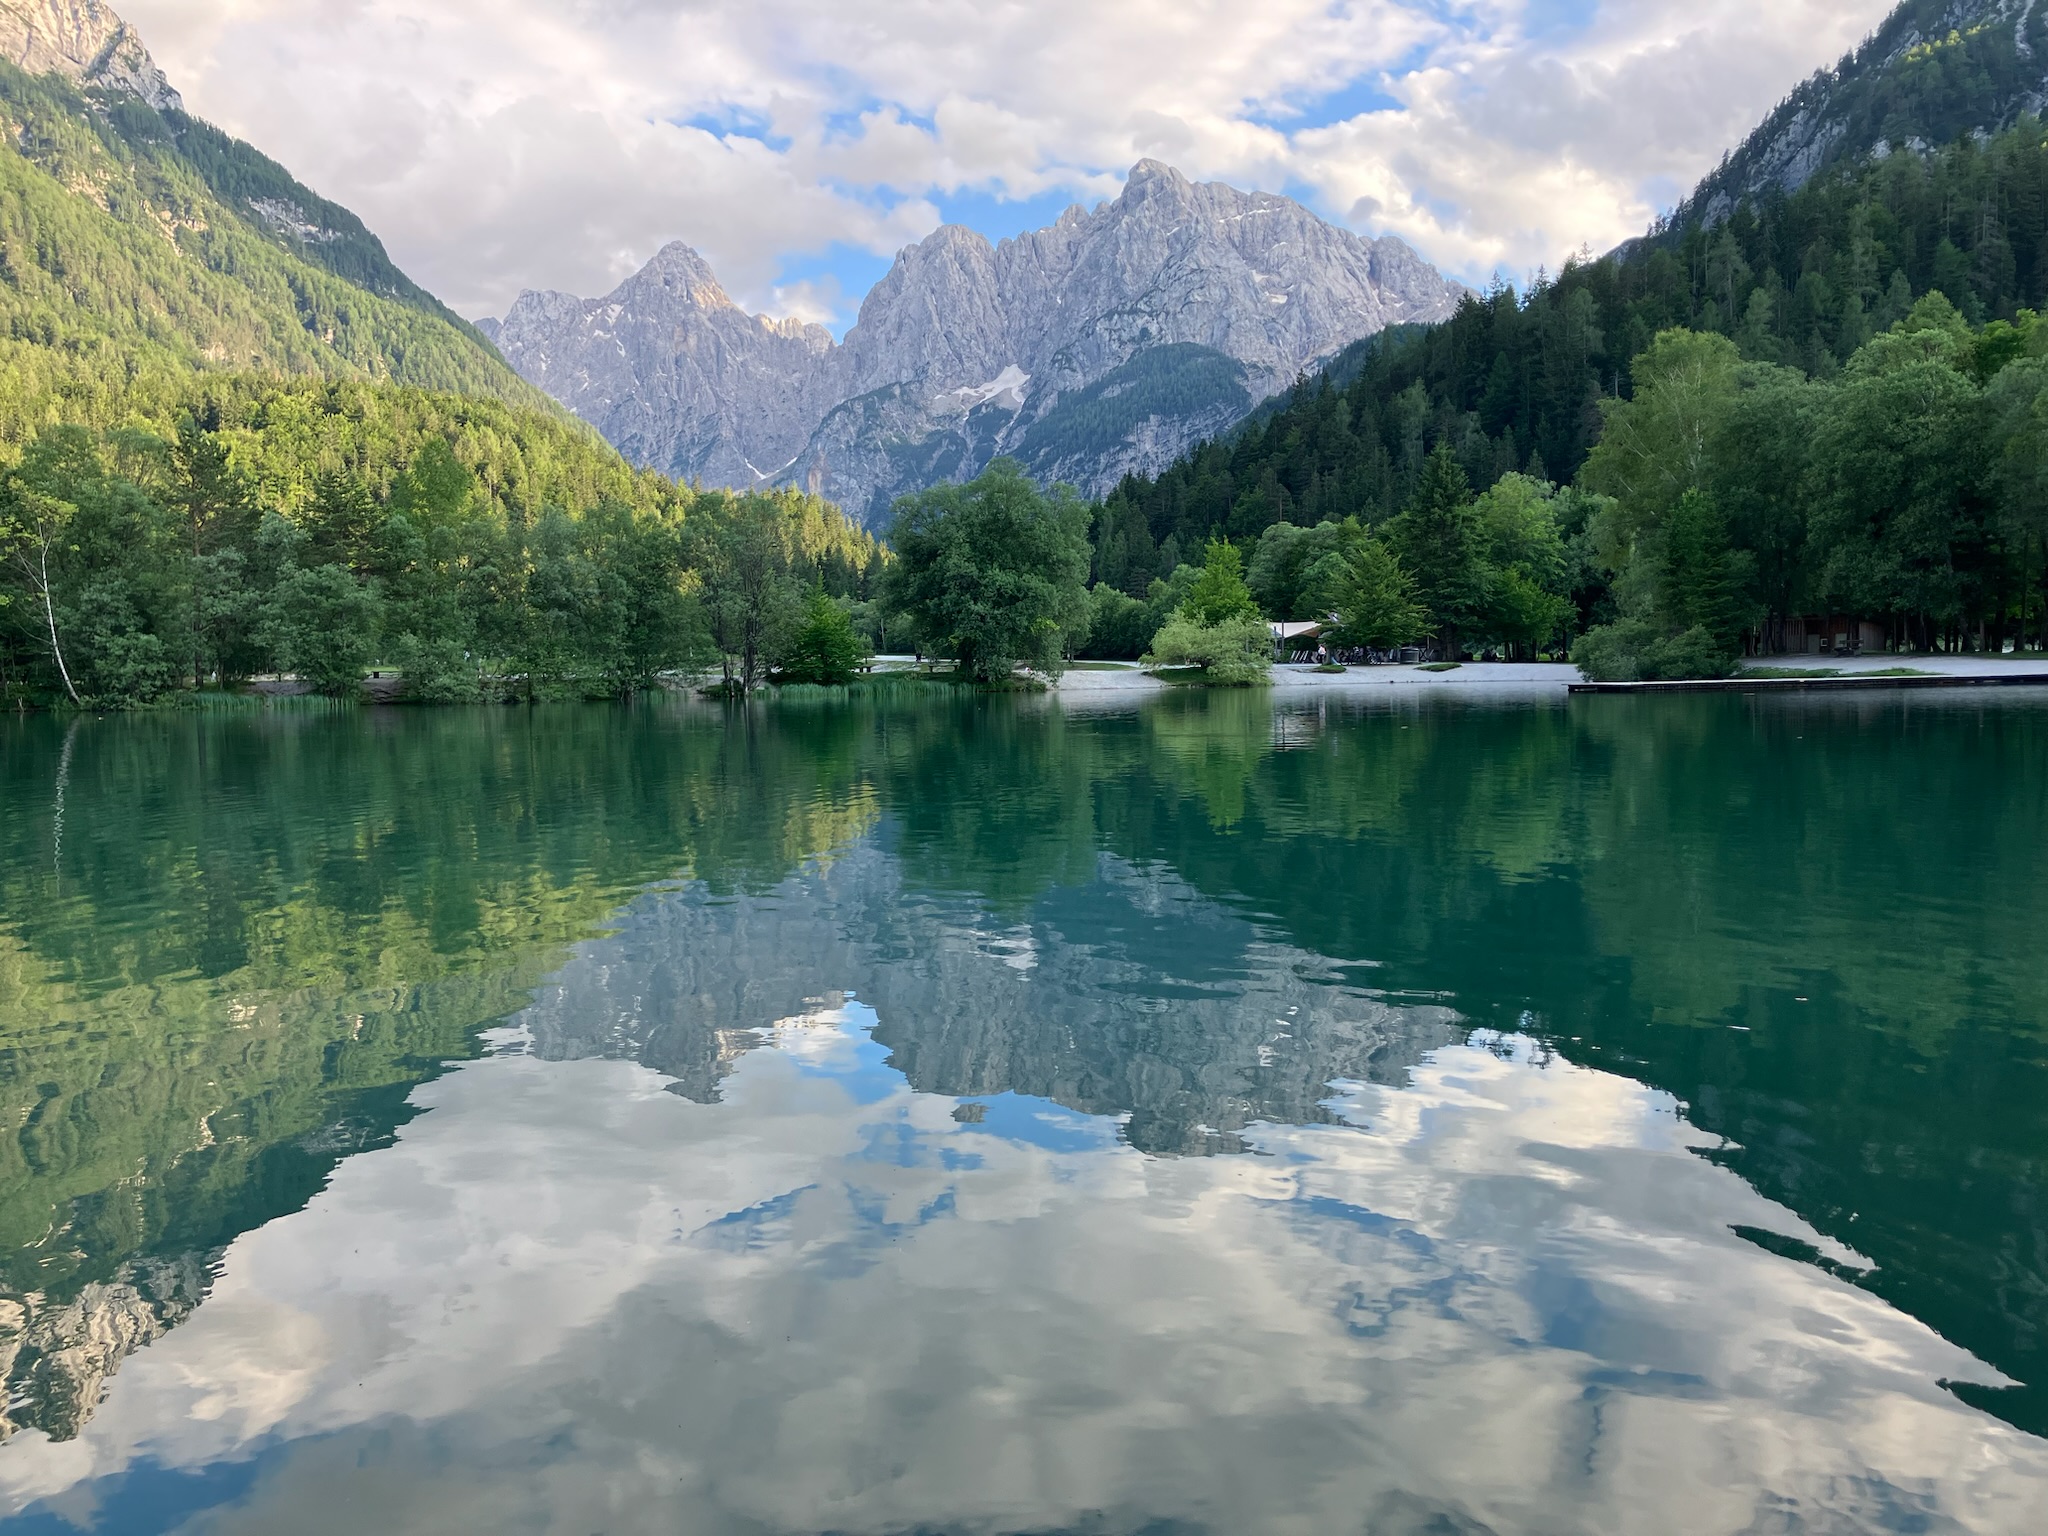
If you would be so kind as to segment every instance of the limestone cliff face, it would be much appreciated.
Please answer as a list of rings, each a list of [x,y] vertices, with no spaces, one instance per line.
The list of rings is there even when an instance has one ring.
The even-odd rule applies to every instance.
[[[127,92],[161,110],[182,109],[182,99],[170,85],[133,28],[99,0],[0,0],[0,55],[31,74],[58,73],[80,84]]]
[[[524,293],[503,321],[483,328],[529,380],[577,410],[630,458],[676,476],[716,485],[748,486],[770,478],[799,455],[825,405],[826,378],[820,368],[833,354],[833,338],[824,328],[749,316],[730,300],[700,256],[678,243],[663,249],[649,265],[606,298],[590,301],[559,293]]]
[[[640,462],[713,485],[799,484],[877,523],[895,494],[974,474],[999,452],[1018,455],[1042,478],[1064,478],[1099,493],[1129,470],[1156,470],[1337,350],[1393,324],[1446,318],[1464,293],[1396,239],[1367,240],[1328,224],[1288,198],[1190,182],[1170,167],[1148,160],[1134,168],[1120,198],[1093,211],[1072,208],[1051,227],[994,245],[975,232],[948,225],[904,252],[864,302],[857,323],[838,346],[822,330],[748,317],[729,301],[695,253],[674,246],[604,301],[526,294],[492,334],[509,361]]]

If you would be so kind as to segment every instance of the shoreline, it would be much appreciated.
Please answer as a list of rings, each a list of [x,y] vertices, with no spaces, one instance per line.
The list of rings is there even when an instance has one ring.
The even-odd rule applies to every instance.
[[[1278,693],[1378,693],[1398,689],[1517,691],[1529,693],[1564,694],[1579,675],[1577,668],[1565,663],[1467,663],[1447,672],[1427,672],[1416,666],[1354,666],[1341,673],[1322,673],[1312,666],[1275,665],[1267,683],[1250,685]],[[1213,692],[1202,685],[1166,681],[1133,665],[1112,669],[1097,663],[1088,670],[1068,670],[1050,689],[1059,696],[1154,696],[1190,687]]]
[[[1266,680],[1240,689],[1217,689],[1198,682],[1162,678],[1132,663],[1086,663],[1063,672],[1057,679],[1035,678],[1049,697],[1097,702],[1154,698],[1177,691],[1260,691],[1280,695],[1391,695],[1405,692],[1559,698],[1583,695],[1650,695],[1664,693],[1807,693],[2048,686],[2048,657],[1947,656],[1851,657],[1805,669],[1794,664],[1821,658],[1761,658],[1730,678],[1606,683],[1586,681],[1576,666],[1566,663],[1466,662],[1449,671],[1430,671],[1419,665],[1350,666],[1341,672],[1325,672],[1311,665],[1276,664]],[[296,679],[267,678],[254,681],[245,691],[252,703],[315,698],[312,687]],[[373,706],[403,705],[399,677],[366,678],[353,702]],[[918,669],[909,657],[881,657],[871,679],[914,674]],[[1787,676],[1756,673],[1803,670],[1825,675]]]
[[[1446,692],[1506,692],[1534,696],[1711,692],[1757,693],[1949,689],[1976,687],[2048,687],[2048,659],[1941,655],[1927,656],[1843,658],[1833,663],[1806,657],[1763,658],[1730,678],[1665,682],[1591,683],[1569,663],[1466,663],[1448,672],[1428,672],[1417,666],[1353,666],[1340,673],[1322,673],[1312,666],[1276,665],[1265,687],[1269,692],[1367,694],[1412,689]],[[1064,673],[1049,691],[1067,698],[1150,697],[1191,686],[1161,679],[1133,665],[1097,665]],[[1795,669],[1803,663],[1835,675],[1798,677],[1752,675],[1759,669]],[[1899,675],[1900,668],[1910,668],[1913,675]]]
[[[1760,693],[1948,689],[1976,687],[2048,686],[2048,659],[1976,655],[1850,657],[1831,662],[1822,657],[1762,658],[1729,678],[1652,682],[1603,683],[1576,681],[1568,689],[1572,694],[1718,692]],[[1791,676],[1758,674],[1799,669],[1832,675]]]

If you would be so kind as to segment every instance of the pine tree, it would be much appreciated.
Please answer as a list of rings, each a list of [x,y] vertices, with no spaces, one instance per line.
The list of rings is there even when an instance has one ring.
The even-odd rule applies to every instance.
[[[1734,655],[1739,650],[1741,634],[1753,622],[1755,605],[1748,599],[1746,562],[1732,549],[1725,521],[1714,499],[1702,491],[1687,490],[1664,522],[1661,596],[1666,625],[1676,634],[1696,629],[1704,631],[1725,654]]]

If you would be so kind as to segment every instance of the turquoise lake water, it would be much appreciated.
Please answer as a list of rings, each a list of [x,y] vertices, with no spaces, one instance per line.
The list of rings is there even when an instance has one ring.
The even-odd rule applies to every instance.
[[[1018,697],[894,705],[290,711],[0,723],[0,1271],[0,1532],[1090,1533],[2040,1532],[2048,1502],[2048,705],[2009,691],[1815,697],[1447,699],[1188,694],[1096,710]]]

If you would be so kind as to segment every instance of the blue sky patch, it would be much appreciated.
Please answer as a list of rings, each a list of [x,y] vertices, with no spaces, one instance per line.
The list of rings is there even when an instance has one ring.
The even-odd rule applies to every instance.
[[[944,222],[974,229],[996,244],[1003,239],[1049,226],[1071,205],[1087,202],[1066,189],[1055,189],[1026,199],[1008,199],[988,191],[968,190],[932,197]]]
[[[1291,133],[1333,125],[1373,112],[1403,110],[1403,103],[1383,87],[1389,75],[1376,73],[1350,82],[1328,93],[1280,103],[1245,114],[1247,121]],[[1396,76],[1407,71],[1398,69],[1391,73]]]
[[[148,1459],[137,1462],[117,1474],[83,1484],[95,1504],[92,1529],[100,1536],[150,1536],[177,1526],[187,1516],[241,1502],[254,1486],[266,1455],[274,1455],[279,1448],[273,1443],[249,1459],[217,1462],[189,1468],[171,1468]],[[9,1536],[78,1536],[79,1526],[45,1508],[33,1507],[5,1523]]]
[[[702,112],[683,118],[672,120],[676,126],[694,128],[722,139],[735,138],[751,139],[779,153],[785,152],[794,144],[791,139],[775,132],[769,119],[763,114],[735,106],[726,106],[714,111]]]
[[[841,243],[834,243],[821,252],[796,254],[786,259],[777,277],[777,285],[785,287],[801,283],[836,284],[839,294],[839,312],[825,322],[836,338],[842,339],[857,318],[859,304],[870,289],[886,275],[894,260],[894,254],[882,255]]]
[[[1007,1093],[984,1099],[964,1100],[982,1105],[984,1112],[981,1121],[962,1127],[966,1132],[987,1134],[1057,1152],[1078,1152],[1105,1149],[1116,1145],[1119,1123],[1107,1117],[1082,1115],[1042,1098]]]

